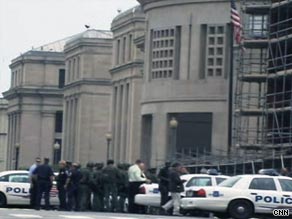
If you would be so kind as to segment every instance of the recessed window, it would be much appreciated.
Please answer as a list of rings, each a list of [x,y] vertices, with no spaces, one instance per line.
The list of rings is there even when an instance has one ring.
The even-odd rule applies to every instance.
[[[213,37],[209,37],[209,45],[214,45],[215,43],[215,38]]]
[[[209,27],[209,34],[215,34],[215,27]]]
[[[216,71],[216,76],[222,76],[222,69],[221,68],[217,68]]]
[[[208,76],[213,76],[213,69],[208,69]]]
[[[217,29],[217,33],[219,34],[223,34],[224,32],[224,27],[222,26],[218,26]]]
[[[214,55],[214,48],[208,48],[208,54],[210,55]]]
[[[222,66],[223,62],[222,64],[222,58],[217,58],[216,61],[216,65],[218,66]]]
[[[222,45],[223,43],[223,37],[218,37],[217,40],[217,44]]]
[[[174,35],[174,29],[171,29],[170,34],[173,38]]]
[[[223,48],[222,47],[218,47],[216,51],[217,51],[217,55],[222,55],[223,53]]]
[[[209,66],[213,66],[214,64],[214,59],[213,58],[209,58],[208,60],[208,64]]]

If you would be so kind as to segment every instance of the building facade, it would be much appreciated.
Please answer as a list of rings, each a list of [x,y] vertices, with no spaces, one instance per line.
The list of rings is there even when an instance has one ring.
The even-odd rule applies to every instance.
[[[36,156],[53,158],[53,146],[56,141],[62,139],[62,123],[63,97],[62,86],[64,85],[65,67],[64,56],[61,51],[65,41],[60,41],[25,53],[13,60],[10,66],[12,74],[11,86],[9,90],[3,94],[8,103],[8,137],[7,160],[7,169],[27,168],[33,162]]]
[[[111,156],[118,162],[131,162],[140,157],[141,127],[140,105],[142,82],[143,77],[142,76],[144,59],[143,44],[143,39],[145,28],[145,16],[140,6],[138,6],[124,12],[115,18],[112,23],[113,41],[113,63],[110,71],[112,78],[112,108],[111,123],[113,140],[112,138]]]
[[[106,134],[109,130],[111,84],[110,75],[108,71],[111,65],[112,49],[112,35],[110,31],[88,30],[83,33],[77,35],[67,42],[64,51],[66,63],[66,77],[64,91],[64,136],[63,134],[64,148],[62,156],[65,160],[78,161],[82,164],[86,164],[89,161],[106,161],[107,154],[106,138]]]
[[[141,156],[152,166],[157,166],[166,160],[179,159],[189,159],[210,154],[227,153],[228,107],[228,79],[229,69],[230,21],[230,1],[224,0],[217,1],[211,0],[181,0],[177,1],[165,0],[139,0],[145,13],[147,25],[145,39],[144,76],[141,105],[142,129]]]
[[[7,151],[7,147],[8,123],[8,119],[7,112],[8,104],[6,100],[2,98],[0,98],[0,171],[2,171],[6,169],[6,165],[7,159],[6,155]]]

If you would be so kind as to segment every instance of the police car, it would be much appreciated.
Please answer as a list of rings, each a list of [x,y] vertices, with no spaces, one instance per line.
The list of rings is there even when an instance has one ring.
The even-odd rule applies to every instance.
[[[288,209],[292,210],[292,179],[288,177],[280,176],[254,175],[238,175],[230,178],[221,183],[219,186],[202,188],[197,192],[188,191],[185,198],[181,199],[181,209],[198,209],[213,212],[222,218],[231,216],[232,218],[239,219],[247,219],[259,214],[272,214],[274,209]]]
[[[185,189],[185,191],[191,189],[189,188],[193,188],[195,191],[198,186],[201,188],[201,186],[214,186],[220,183],[226,179],[229,178],[228,176],[220,175],[196,174],[187,174],[181,176],[181,179],[185,181],[184,185]],[[156,207],[160,207],[160,201],[161,197],[158,184],[144,184],[140,186],[140,194],[136,195],[135,198],[135,203],[140,205],[147,206]],[[185,196],[185,192],[183,192],[181,196]]]
[[[29,205],[30,203],[30,195],[29,191],[30,187],[29,176],[29,172],[27,171],[5,171],[0,173],[0,207],[4,207],[7,205]],[[58,197],[58,190],[57,190],[55,182],[54,181],[50,194],[50,199],[51,205],[57,205],[59,204]]]

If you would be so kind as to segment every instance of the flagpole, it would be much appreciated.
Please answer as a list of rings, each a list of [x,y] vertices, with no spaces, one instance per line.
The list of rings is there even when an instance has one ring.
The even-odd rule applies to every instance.
[[[232,144],[232,137],[233,111],[233,60],[234,56],[233,51],[233,44],[234,40],[233,37],[234,28],[232,22],[230,24],[230,38],[229,36],[230,42],[230,50],[229,77],[229,87],[228,92],[229,90],[228,101],[228,154],[230,155]]]

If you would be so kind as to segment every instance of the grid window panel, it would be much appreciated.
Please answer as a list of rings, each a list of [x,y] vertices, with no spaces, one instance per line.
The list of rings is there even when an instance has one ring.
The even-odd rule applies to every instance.
[[[153,72],[156,74],[150,74],[154,80],[154,78],[165,78],[172,77],[173,72],[174,68],[174,61],[173,61],[175,46],[175,28],[164,28],[166,29],[157,30],[153,30],[152,47],[153,50],[151,54],[152,54],[152,59],[151,72]]]

